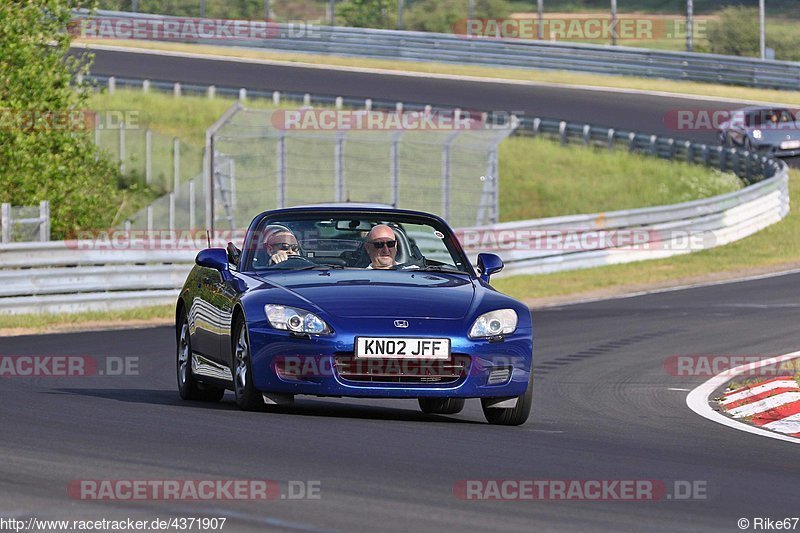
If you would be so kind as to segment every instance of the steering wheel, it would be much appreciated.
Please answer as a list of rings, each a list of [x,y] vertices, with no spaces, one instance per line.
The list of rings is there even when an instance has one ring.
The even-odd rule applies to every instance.
[[[312,261],[300,255],[289,255],[286,260],[281,262],[270,265],[271,268],[281,269],[294,268],[300,268],[304,266],[312,265],[317,264]]]

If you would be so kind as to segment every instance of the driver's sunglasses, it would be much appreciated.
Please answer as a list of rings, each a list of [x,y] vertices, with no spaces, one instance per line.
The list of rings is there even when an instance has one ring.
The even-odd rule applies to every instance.
[[[386,246],[390,249],[395,248],[396,244],[397,244],[396,240],[391,240],[387,241],[377,241],[369,242],[377,249],[381,249],[385,246]]]
[[[299,244],[281,243],[274,243],[269,246],[277,248],[283,251],[287,251],[298,252],[299,250]]]

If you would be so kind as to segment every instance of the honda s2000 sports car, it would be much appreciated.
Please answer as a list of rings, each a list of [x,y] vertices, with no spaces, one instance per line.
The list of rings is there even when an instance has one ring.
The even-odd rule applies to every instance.
[[[291,208],[264,212],[251,221],[241,251],[233,246],[202,250],[179,295],[176,310],[177,355],[176,361],[179,392],[183,399],[220,401],[226,389],[234,392],[237,405],[246,410],[293,403],[295,395],[366,398],[413,398],[426,414],[455,414],[462,410],[466,399],[479,397],[486,419],[492,424],[519,425],[527,421],[532,403],[532,320],[527,306],[491,288],[489,278],[504,267],[499,256],[479,253],[477,275],[454,233],[440,217],[425,213],[370,205],[342,204]]]

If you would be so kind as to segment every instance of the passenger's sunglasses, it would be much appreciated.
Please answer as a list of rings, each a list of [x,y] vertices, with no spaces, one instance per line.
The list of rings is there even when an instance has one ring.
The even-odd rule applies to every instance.
[[[370,244],[374,246],[377,249],[381,249],[385,246],[386,246],[390,249],[395,248],[395,247],[397,243],[394,239],[389,241],[380,241],[370,242]]]
[[[277,248],[283,251],[287,251],[298,252],[299,250],[299,244],[281,243],[274,243],[269,245],[274,248]]]

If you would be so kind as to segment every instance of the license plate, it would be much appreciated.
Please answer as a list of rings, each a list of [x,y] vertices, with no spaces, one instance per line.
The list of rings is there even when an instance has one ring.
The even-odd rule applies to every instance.
[[[444,338],[388,338],[356,337],[355,358],[378,358],[445,360],[450,358],[450,339]]]
[[[786,150],[788,150],[800,148],[800,140],[795,140],[791,141],[786,141],[781,143],[781,149]]]

